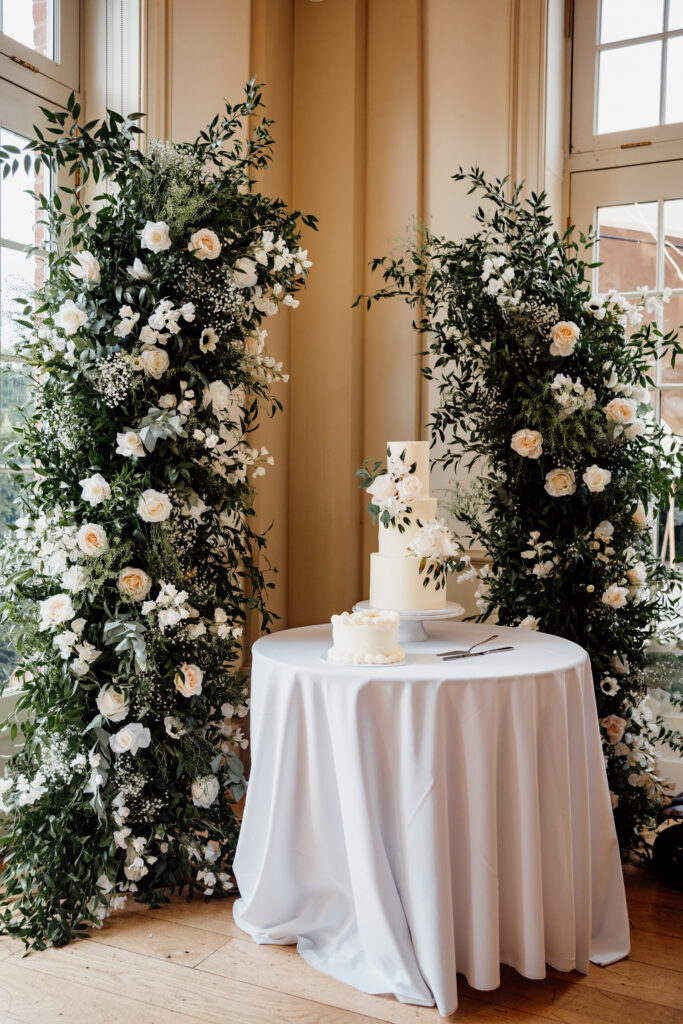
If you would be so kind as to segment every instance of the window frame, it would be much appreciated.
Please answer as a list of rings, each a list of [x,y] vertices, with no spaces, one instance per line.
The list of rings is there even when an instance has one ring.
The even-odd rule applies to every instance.
[[[615,49],[631,43],[683,37],[683,29],[669,32],[665,30],[645,36],[599,44],[601,0],[578,0],[573,6],[572,52],[571,63],[571,120],[569,154],[596,154],[606,151],[631,150],[638,161],[661,159],[656,153],[656,146],[683,140],[683,121],[608,133],[597,134],[597,106],[599,82],[599,55],[602,49]],[[663,54],[660,84],[660,112],[662,108],[667,63]],[[664,0],[664,26],[668,23],[669,0]]]
[[[54,36],[56,59],[52,59],[40,54],[4,33],[0,32],[0,53],[18,66],[28,71],[31,76],[39,75],[43,78],[53,81],[70,90],[80,91],[80,54],[79,50],[80,28],[80,0],[53,0],[55,11]],[[30,90],[38,95],[44,95],[39,82],[35,82]],[[12,0],[0,0],[0,4],[10,2]]]

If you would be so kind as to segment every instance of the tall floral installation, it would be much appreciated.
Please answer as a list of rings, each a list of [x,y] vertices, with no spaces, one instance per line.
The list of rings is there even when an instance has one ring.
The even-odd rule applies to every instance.
[[[477,591],[480,620],[492,614],[502,624],[542,630],[572,639],[588,650],[591,659],[603,745],[617,829],[623,849],[645,849],[642,829],[654,825],[669,790],[658,772],[653,743],[664,734],[645,702],[646,643],[654,632],[680,631],[680,574],[654,555],[651,530],[657,508],[666,508],[683,466],[682,447],[656,422],[649,404],[652,363],[662,350],[672,362],[683,350],[675,331],[663,335],[648,319],[667,297],[643,290],[635,305],[618,294],[592,295],[588,282],[593,264],[585,262],[570,230],[563,238],[553,231],[544,195],[523,198],[521,186],[509,188],[505,180],[488,181],[478,169],[453,176],[484,199],[475,216],[481,230],[458,243],[426,232],[406,252],[372,262],[386,282],[373,298],[400,296],[416,310],[416,327],[426,338],[430,358],[423,374],[436,382],[440,399],[431,422],[433,441],[442,444],[444,467],[475,466],[484,474],[473,489],[454,491],[453,511],[492,559]],[[680,734],[666,734],[669,744],[683,750]]]
[[[186,883],[209,896],[227,891],[238,826],[231,804],[244,794],[242,719],[248,711],[247,675],[241,666],[241,640],[246,616],[254,614],[268,628],[267,579],[261,567],[266,538],[254,526],[254,482],[273,461],[267,450],[249,444],[261,411],[270,416],[280,407],[270,385],[287,379],[282,366],[266,353],[264,322],[285,307],[296,307],[311,264],[300,244],[301,223],[314,227],[316,221],[255,190],[253,178],[269,163],[272,141],[258,86],[248,84],[244,101],[217,115],[192,144],[154,142],[137,149],[139,114],[83,124],[73,96],[65,112],[44,111],[48,127],[29,144],[26,158],[67,178],[51,197],[36,196],[49,241],[38,254],[45,264],[45,284],[19,305],[20,351],[36,380],[34,404],[14,445],[14,471],[33,475],[2,557],[3,617],[19,656],[18,677],[23,687],[15,711],[23,720],[24,746],[12,757],[0,787],[10,822],[2,838],[1,927],[36,948],[67,942],[133,897],[154,906]],[[0,154],[4,175],[18,166],[19,155],[8,146]],[[84,187],[106,178],[108,189],[88,204]],[[243,142],[247,118],[254,128]]]

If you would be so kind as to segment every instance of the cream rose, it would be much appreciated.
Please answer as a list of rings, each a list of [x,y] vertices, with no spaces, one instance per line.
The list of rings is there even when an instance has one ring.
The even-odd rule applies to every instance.
[[[53,626],[61,625],[73,619],[75,612],[71,598],[68,594],[60,593],[44,600],[39,603],[40,623],[40,631],[43,631]]]
[[[641,586],[646,583],[647,577],[647,572],[645,564],[641,561],[639,561],[629,569],[628,569],[626,574],[629,581],[633,586]]]
[[[99,555],[108,549],[109,545],[106,533],[103,527],[98,524],[86,523],[81,526],[76,536],[78,546],[83,553],[90,557]]]
[[[66,570],[62,575],[61,579],[62,585],[66,590],[74,594],[78,593],[85,589],[87,582],[87,575],[82,565],[73,565]]]
[[[54,322],[55,326],[63,330],[65,334],[70,336],[77,332],[88,320],[88,314],[82,309],[72,300],[67,300],[60,305],[58,312],[54,315]]]
[[[575,474],[573,470],[566,468],[556,468],[546,474],[544,489],[547,493],[553,497],[561,497],[573,495],[576,490],[576,483]]]
[[[626,720],[616,715],[612,714],[600,720],[600,724],[606,733],[609,743],[613,745],[620,742],[624,734],[627,725]]]
[[[188,698],[202,693],[203,670],[194,664],[183,663],[175,674],[174,683],[176,690],[182,695]]]
[[[256,263],[247,257],[242,257],[236,261],[233,271],[233,280],[237,288],[242,289],[253,287],[257,285],[257,272]]]
[[[520,456],[533,459],[537,459],[542,453],[543,438],[540,432],[530,429],[520,429],[512,436],[510,444],[513,450]]]
[[[127,696],[123,691],[111,686],[106,686],[101,688],[96,699],[96,705],[101,715],[111,721],[116,722],[122,721],[127,716],[129,709],[129,702]]]
[[[210,383],[203,391],[203,404],[204,408],[208,407],[210,403],[215,414],[225,411],[230,407],[232,400],[232,393],[230,388],[222,381],[218,380]]]
[[[152,583],[151,578],[141,569],[130,566],[126,566],[120,572],[117,581],[117,587],[120,593],[135,600],[139,601],[144,600],[150,590]]]
[[[389,474],[382,474],[377,476],[367,489],[367,492],[376,504],[380,502],[389,500],[397,495],[397,487],[395,482]]]
[[[137,753],[138,749],[149,747],[151,740],[151,736],[148,728],[143,727],[141,723],[131,723],[120,730],[109,738],[110,746],[113,752],[118,754],[127,753],[133,754]]]
[[[135,258],[133,264],[127,267],[127,273],[136,280],[141,280],[146,281],[151,279],[151,273],[147,267],[139,258]]]
[[[586,469],[582,478],[589,490],[593,493],[601,493],[611,481],[611,472],[601,468],[594,464]]]
[[[628,592],[627,588],[618,585],[613,582],[604,592],[601,599],[604,604],[613,609],[617,610],[622,608],[627,604]]]
[[[111,490],[110,486],[101,474],[94,474],[94,475],[79,481],[82,492],[81,496],[83,501],[88,502],[92,507],[98,505],[108,500],[111,496]]]
[[[220,254],[222,246],[217,234],[208,228],[197,230],[190,238],[189,249],[194,256],[201,261],[216,259]]]
[[[631,518],[633,523],[640,529],[644,529],[649,525],[647,513],[642,503],[640,500]]]
[[[636,417],[636,405],[631,399],[623,397],[616,397],[605,406],[603,410],[608,420],[616,424],[624,426],[632,423]]]
[[[116,453],[135,459],[144,457],[146,453],[139,434],[133,430],[128,430],[121,433],[117,433],[117,444]]]
[[[408,474],[399,481],[397,485],[398,496],[402,502],[409,506],[419,499],[422,489],[422,480],[415,474]]]
[[[138,502],[137,511],[141,519],[146,522],[158,522],[165,521],[170,515],[172,511],[172,504],[167,494],[153,489],[146,489],[141,495]]]
[[[164,221],[156,222],[147,221],[141,233],[141,244],[142,248],[146,248],[156,253],[169,249],[171,245],[170,233],[168,225]]]
[[[206,808],[212,805],[218,796],[220,789],[219,779],[214,775],[196,778],[191,785],[192,800],[195,805]]]
[[[551,344],[549,350],[552,355],[564,357],[570,356],[573,352],[580,333],[579,327],[573,321],[560,321],[550,331]]]
[[[167,353],[164,349],[156,347],[150,347],[142,350],[139,355],[140,362],[146,375],[157,380],[161,378],[169,366],[169,357]]]
[[[71,262],[68,269],[72,276],[77,279],[93,284],[97,284],[101,281],[100,265],[96,257],[91,253],[85,250],[71,255]]]

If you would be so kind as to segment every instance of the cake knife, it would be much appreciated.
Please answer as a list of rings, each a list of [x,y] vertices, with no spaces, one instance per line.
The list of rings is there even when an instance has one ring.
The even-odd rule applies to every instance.
[[[483,651],[465,652],[441,656],[443,661],[460,660],[467,658],[482,656],[492,653],[515,650],[513,646],[506,646]]]

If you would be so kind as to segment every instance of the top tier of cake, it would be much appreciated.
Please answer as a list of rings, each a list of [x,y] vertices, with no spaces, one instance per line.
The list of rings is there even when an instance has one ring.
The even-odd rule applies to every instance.
[[[422,484],[420,500],[429,498],[429,478],[430,472],[429,449],[429,443],[420,441],[389,441],[387,445],[388,458],[400,458],[405,451],[404,461],[408,467],[415,465],[414,475],[418,476]]]
[[[395,557],[409,557],[408,546],[414,538],[419,528],[418,520],[429,521],[436,516],[437,506],[436,500],[429,497],[429,443],[420,441],[394,441],[387,444],[388,458],[400,458],[405,451],[404,461],[408,467],[415,465],[414,475],[420,478],[422,485],[419,499],[411,502],[411,515],[401,518],[402,531],[396,526],[386,527],[380,523],[379,528],[379,552],[382,556]]]

